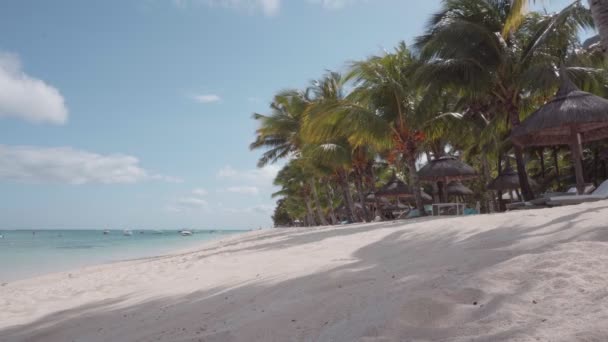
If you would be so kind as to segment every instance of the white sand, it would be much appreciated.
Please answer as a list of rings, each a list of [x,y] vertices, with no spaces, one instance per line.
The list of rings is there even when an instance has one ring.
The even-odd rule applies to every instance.
[[[608,205],[608,201],[572,207],[460,218],[324,228],[255,232],[206,244],[202,250],[175,255],[92,267],[10,283],[0,288],[0,341],[290,341],[608,341]]]

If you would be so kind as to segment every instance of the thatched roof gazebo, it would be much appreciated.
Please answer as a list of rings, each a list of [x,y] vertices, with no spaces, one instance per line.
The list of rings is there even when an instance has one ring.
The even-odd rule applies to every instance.
[[[453,181],[447,185],[447,191],[448,195],[465,196],[473,195],[474,194],[473,190],[472,190],[464,185],[459,181]]]
[[[414,192],[412,188],[404,182],[395,176],[397,175],[393,175],[389,182],[377,191],[376,190],[375,196],[380,197],[401,197],[414,198]]]
[[[475,178],[478,176],[476,170],[472,167],[456,158],[451,156],[444,156],[437,159],[429,161],[425,166],[418,171],[418,175],[422,181],[442,182],[442,192],[443,196],[442,200],[447,202],[447,197],[448,193],[447,188],[447,184],[452,181],[458,181]]]
[[[502,191],[509,191],[519,189],[520,187],[518,172],[514,171],[510,166],[506,166],[506,168],[494,179],[488,184],[487,189],[491,190]],[[538,187],[538,184],[534,180],[530,178],[529,180],[530,186],[534,188]]]
[[[520,147],[569,145],[572,152],[575,168],[577,187],[579,194],[583,193],[585,185],[582,163],[582,148],[581,144],[589,142],[608,138],[608,100],[580,90],[573,84],[567,76],[565,70],[561,69],[562,84],[555,97],[532,114],[517,127],[512,130],[511,137],[512,142]]]

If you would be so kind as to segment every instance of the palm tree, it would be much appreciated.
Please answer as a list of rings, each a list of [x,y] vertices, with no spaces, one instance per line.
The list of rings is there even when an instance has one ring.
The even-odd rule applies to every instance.
[[[608,0],[588,0],[588,1],[595,25],[599,33],[602,49],[604,54],[608,53]]]
[[[604,54],[608,54],[608,0],[588,0],[589,6],[595,26],[599,34],[599,39],[601,43],[601,49]],[[512,8],[514,9],[511,13],[507,21],[507,25],[505,25],[505,30],[503,30],[503,36],[522,22],[526,12],[526,5],[531,2],[536,2],[533,0],[513,0]],[[575,3],[580,3],[580,0],[576,0]]]
[[[345,108],[341,123],[348,132],[355,146],[370,145],[379,150],[390,148],[389,159],[394,162],[399,160],[404,161],[408,171],[409,180],[414,189],[416,205],[422,215],[425,214],[422,197],[421,186],[417,172],[416,161],[421,152],[420,148],[424,140],[424,134],[421,129],[426,118],[420,115],[425,113],[418,106],[421,102],[420,90],[413,84],[413,72],[418,62],[402,41],[394,52],[372,57],[364,61],[353,63],[350,75],[358,86],[351,96],[351,101],[360,105]]]
[[[310,226],[316,224],[312,207],[311,193],[312,189],[308,181],[310,178],[302,167],[301,162],[296,159],[291,161],[282,168],[277,175],[274,181],[274,185],[281,186],[281,190],[273,194],[273,197],[282,196],[285,198],[299,198],[304,203],[306,210],[306,223]]]
[[[305,94],[296,90],[287,90],[276,95],[271,107],[272,111],[271,115],[254,114],[254,119],[260,122],[260,126],[256,132],[257,133],[256,140],[250,145],[250,149],[267,148],[258,162],[258,167],[263,167],[269,163],[273,163],[280,159],[298,155],[301,151],[303,144],[301,136],[301,128],[307,107],[309,103],[306,99]],[[319,222],[323,225],[328,225],[322,211],[316,187],[316,181],[312,174],[308,180],[310,190],[312,191]]]
[[[343,134],[336,130],[334,125],[322,120],[330,116],[332,107],[344,105],[345,101],[344,89],[345,79],[338,72],[328,72],[324,77],[313,82],[306,92],[310,104],[307,109],[304,127],[302,136],[309,145],[307,156],[318,166],[331,169],[335,175],[341,188],[348,217],[351,222],[355,222],[355,208],[349,182],[349,175],[353,166],[352,154],[353,150]],[[320,131],[332,133],[322,135]],[[363,203],[363,210],[368,211]],[[369,216],[366,211],[365,216]]]
[[[278,160],[297,155],[303,144],[300,132],[305,112],[308,104],[302,92],[295,90],[285,90],[276,95],[270,106],[272,111],[270,115],[266,115],[254,113],[253,118],[259,122],[259,127],[256,131],[256,138],[254,142],[249,145],[251,150],[263,148],[267,149],[258,162],[258,167],[263,167]]]
[[[540,95],[546,95],[556,86],[558,79],[556,72],[560,65],[564,64],[567,55],[578,42],[578,29],[592,27],[592,21],[588,11],[577,2],[569,6],[559,13],[551,15],[541,15],[537,13],[528,13],[518,21],[513,19],[513,14],[521,11],[518,1],[504,0],[452,0],[444,3],[443,9],[432,17],[425,34],[417,39],[416,44],[425,63],[418,71],[418,78],[424,84],[441,83],[470,93],[479,101],[485,104],[489,112],[505,116],[511,128],[519,125],[521,116]],[[526,200],[532,199],[533,195],[527,178],[523,154],[520,148],[513,147],[523,194]],[[584,73],[589,70],[576,70],[572,72]]]

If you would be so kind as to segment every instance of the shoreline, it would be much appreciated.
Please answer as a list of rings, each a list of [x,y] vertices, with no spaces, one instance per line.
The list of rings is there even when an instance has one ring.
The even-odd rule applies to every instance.
[[[204,248],[187,249],[179,253],[88,267],[74,272],[62,272],[10,283],[0,288],[0,334],[8,341],[116,341],[121,340],[202,341],[399,341],[405,339],[432,341],[508,340],[541,341],[603,340],[607,338],[608,296],[604,285],[608,282],[608,231],[602,226],[608,217],[608,205],[600,202],[572,207],[490,215],[373,223],[329,227],[278,229],[248,232],[204,243]]]
[[[69,264],[65,267],[55,265],[50,268],[43,268],[23,273],[26,275],[12,275],[0,280],[0,284],[6,284],[28,279],[42,277],[58,273],[73,273],[85,268],[107,265],[124,262],[158,258],[171,255],[203,248],[204,244],[252,232],[252,230],[233,230],[228,233],[220,233],[213,238],[195,241],[183,241],[190,246],[183,246],[161,247],[159,251],[152,251],[140,250],[138,254],[143,254],[140,256],[131,256],[124,252],[133,247],[138,248],[142,246],[136,242],[133,246],[125,246],[120,250],[114,250],[109,253],[110,257],[115,253],[119,252],[115,259],[111,260],[97,260],[93,259],[74,265]],[[102,232],[104,230],[76,230],[80,231]],[[60,231],[62,232],[70,230],[46,230],[52,232]],[[106,250],[94,251],[97,253],[106,252]],[[13,230],[16,231],[35,231],[33,230]],[[117,232],[123,232],[120,230],[114,230]],[[141,242],[146,244],[146,241]]]

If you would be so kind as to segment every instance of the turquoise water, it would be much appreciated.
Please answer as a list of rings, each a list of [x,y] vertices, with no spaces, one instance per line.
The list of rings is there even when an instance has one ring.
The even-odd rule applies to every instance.
[[[100,230],[14,230],[12,231],[0,231],[0,282],[6,282],[52,272],[63,271],[85,266],[135,258],[161,255],[175,250],[197,246],[204,242],[244,231],[227,230],[221,231],[195,231],[192,236],[181,236],[176,230],[154,231],[132,231],[133,236],[125,236],[122,231],[111,231],[106,235]]]

